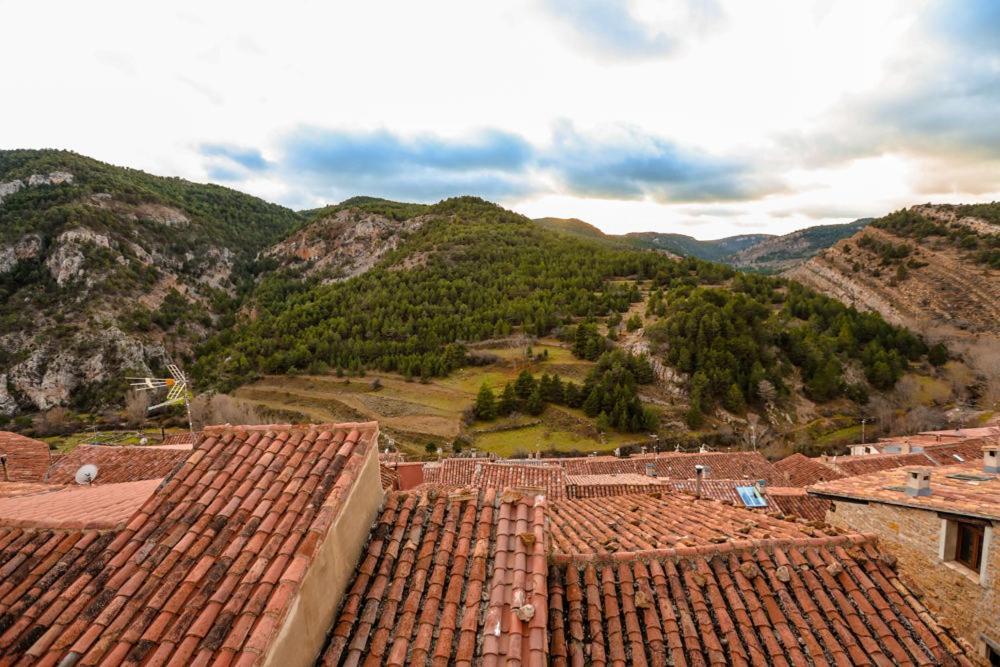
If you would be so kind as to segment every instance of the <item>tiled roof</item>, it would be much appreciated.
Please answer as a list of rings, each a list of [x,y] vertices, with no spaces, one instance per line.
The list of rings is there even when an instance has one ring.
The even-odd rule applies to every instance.
[[[453,458],[444,460],[440,465],[440,471],[434,480],[435,475],[428,476],[428,469],[435,470],[432,466],[424,465],[424,481],[460,487],[471,486],[478,488],[492,488],[501,490],[512,487],[528,487],[544,489],[545,494],[553,498],[566,497],[566,472],[562,467],[544,464],[507,461],[494,461],[483,458]]]
[[[988,518],[994,520],[1000,519],[1000,475],[983,474],[981,462],[977,463],[930,468],[930,496],[911,497],[901,490],[906,484],[907,472],[902,469],[894,469],[861,476],[828,482],[809,487],[808,492],[832,498],[851,498],[931,510],[937,510]],[[958,479],[952,475],[962,475],[986,479]]]
[[[567,496],[571,498],[588,498],[624,495],[662,491],[665,487],[657,478],[633,473],[626,473],[615,475],[567,475]]]
[[[806,520],[826,523],[826,512],[833,506],[829,500],[808,494],[805,488],[797,487],[768,487],[765,492],[770,511],[775,511],[787,516],[799,517]]]
[[[121,528],[152,494],[161,481],[156,479],[114,484],[78,486],[44,487],[40,492],[0,498],[0,524],[7,526],[62,528],[66,529],[99,528]]]
[[[751,486],[755,484],[755,480],[732,480],[706,479],[701,482],[701,498],[711,499],[731,504],[741,508],[745,506],[736,490],[736,486]],[[692,496],[697,495],[697,480],[668,480],[665,485],[674,492],[685,493]]]
[[[330,526],[337,517],[378,431],[374,424],[231,427],[207,430],[181,467],[173,473],[107,546],[108,560],[82,574],[56,598],[42,598],[27,612],[35,621],[3,636],[4,661],[31,664],[57,663],[68,657],[79,665],[128,662],[148,664],[258,663],[271,645]]]
[[[380,482],[383,489],[388,490],[398,490],[399,486],[399,476],[393,467],[384,463],[380,463]]]
[[[776,462],[774,466],[788,477],[788,484],[792,486],[803,487],[820,482],[841,478],[845,475],[818,459],[807,457],[800,453],[795,453]]]
[[[898,578],[889,559],[880,554],[870,539],[857,535],[774,543],[766,548],[753,547],[706,552],[690,549],[652,558],[632,558],[616,562],[596,563],[571,560],[549,570],[550,662],[555,667],[571,665],[750,665],[906,664],[969,665],[964,645],[939,625]]]
[[[51,466],[45,478],[46,483],[59,484],[74,484],[75,476],[80,467],[86,464],[92,464],[98,467],[97,477],[93,482],[95,486],[108,484],[165,478],[191,454],[191,449],[180,450],[132,446],[79,445]]]
[[[810,537],[819,533],[809,527],[712,500],[696,500],[689,495],[640,494],[602,498],[555,501],[550,504],[551,540],[555,554],[599,556],[620,553],[663,550],[682,546],[695,547],[717,546],[723,543],[747,543],[751,540]]]
[[[329,635],[329,643],[320,661],[324,665],[403,664],[541,666],[547,664],[547,619],[545,498],[489,490],[454,494],[401,493],[390,496],[373,530],[371,539]]]
[[[57,490],[63,486],[32,482],[0,482],[0,498],[4,498],[35,494],[45,492]]]
[[[0,653],[10,656],[13,641],[22,638],[29,643],[33,634],[25,632],[31,628],[45,626],[38,618],[46,610],[58,608],[59,598],[64,595],[72,595],[70,585],[83,586],[110,556],[107,547],[115,538],[115,532],[91,530],[67,530],[27,529],[16,527],[0,527],[0,633]]]
[[[563,468],[553,466],[529,465],[501,462],[483,463],[480,473],[472,482],[477,488],[491,488],[501,490],[513,487],[522,487],[539,489],[548,497],[552,499],[564,498],[566,494],[566,474]]]
[[[831,457],[824,460],[845,476],[861,475],[883,470],[888,470],[911,465],[930,465],[930,460],[922,453],[913,453],[909,454],[879,454],[852,456]]]
[[[432,463],[425,463],[423,466],[423,482],[425,483],[432,484],[441,483],[442,464],[437,462]]]
[[[632,458],[644,464],[646,460],[653,460],[656,466],[657,476],[678,479],[695,479],[695,465],[707,466],[706,479],[741,479],[764,480],[769,484],[785,484],[785,477],[767,459],[757,452],[738,452],[678,453],[642,456]]]
[[[191,446],[198,440],[199,432],[184,432],[167,435],[160,443],[154,446],[163,447]]]
[[[987,441],[983,438],[972,438],[959,442],[925,447],[923,453],[937,465],[952,465],[982,459],[983,455],[982,448]]]
[[[16,433],[0,431],[0,454],[6,455],[6,479],[0,474],[0,480],[15,482],[41,482],[49,465],[49,449],[46,443],[22,436]]]

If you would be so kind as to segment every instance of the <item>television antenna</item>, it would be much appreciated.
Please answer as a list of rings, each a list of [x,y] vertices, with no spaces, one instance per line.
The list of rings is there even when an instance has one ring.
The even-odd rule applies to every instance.
[[[193,431],[190,406],[190,393],[188,389],[188,380],[183,372],[177,364],[168,363],[167,368],[171,377],[167,378],[137,377],[129,377],[130,385],[134,391],[142,391],[157,392],[162,389],[167,389],[165,400],[149,407],[148,412],[167,406],[183,404],[186,409],[189,425],[189,430]]]
[[[96,479],[98,472],[97,466],[90,464],[85,464],[79,468],[75,475],[75,480],[78,485],[89,485]]]

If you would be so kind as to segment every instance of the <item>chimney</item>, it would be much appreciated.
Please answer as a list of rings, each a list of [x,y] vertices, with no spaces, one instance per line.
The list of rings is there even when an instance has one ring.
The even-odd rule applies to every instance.
[[[983,470],[986,473],[1000,474],[1000,443],[995,442],[983,446],[984,467]]]
[[[657,477],[655,463],[651,462],[646,462],[645,467],[646,475],[650,477]]]
[[[695,492],[696,498],[701,498],[702,492],[702,482],[704,471],[704,466],[698,463],[695,467],[696,478],[695,481]]]
[[[927,496],[931,495],[930,483],[931,469],[927,467],[913,467],[905,469],[907,477],[905,491],[908,496],[915,497]]]
[[[7,466],[7,454],[0,454],[0,466],[2,466],[3,473],[3,477],[4,481],[10,481]]]

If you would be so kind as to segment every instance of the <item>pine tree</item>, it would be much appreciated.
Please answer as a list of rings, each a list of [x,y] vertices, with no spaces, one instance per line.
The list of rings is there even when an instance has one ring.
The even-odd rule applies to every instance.
[[[537,384],[533,389],[526,402],[526,410],[529,414],[537,416],[543,412],[545,406],[542,397],[540,388]]]
[[[525,400],[529,397],[535,386],[536,382],[531,373],[527,370],[523,370],[516,379],[515,384],[515,390],[517,395],[520,399]]]
[[[513,385],[509,382],[505,384],[505,385],[499,401],[498,410],[498,414],[505,416],[509,415],[517,410],[517,397]]]
[[[497,411],[494,393],[487,384],[484,383],[479,390],[474,407],[475,416],[480,420],[487,421],[494,419],[497,415]]]

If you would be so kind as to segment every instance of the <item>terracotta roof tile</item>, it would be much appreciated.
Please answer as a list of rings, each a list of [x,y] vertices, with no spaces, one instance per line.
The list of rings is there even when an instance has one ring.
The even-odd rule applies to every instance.
[[[828,458],[824,461],[831,465],[839,472],[846,476],[852,476],[913,465],[927,465],[931,462],[924,453],[911,453],[909,454],[880,454],[834,457]]]
[[[911,497],[904,492],[907,475],[904,469],[895,469],[818,484],[808,488],[809,493],[830,498],[852,498],[931,510],[937,510],[982,517],[994,520],[1000,519],[1000,475],[983,473],[982,461],[975,463],[930,468],[930,496]]]
[[[808,494],[805,488],[797,487],[768,487],[764,492],[770,506],[770,510],[789,516],[797,517],[814,522],[826,522],[826,514],[833,504],[828,500]]]
[[[6,473],[5,478],[0,472],[0,481],[21,482],[41,482],[49,465],[50,454],[48,445],[43,442],[22,436],[16,433],[0,431],[0,454],[5,455]]]
[[[101,485],[164,478],[170,475],[190,454],[190,448],[176,450],[150,447],[87,445],[79,445],[56,462],[50,467],[45,478],[46,483],[59,484],[74,484],[75,476],[80,467],[86,464],[92,464],[98,467],[98,473],[93,485]]]
[[[906,664],[968,665],[967,647],[936,622],[881,557],[872,540],[861,536],[841,536],[707,553],[674,553],[652,558],[634,558],[610,562],[583,562],[571,560],[549,570],[549,605],[552,665],[660,665],[755,664],[759,665]]]
[[[181,466],[164,482],[108,544],[99,565],[76,577],[54,600],[40,601],[25,612],[34,621],[8,630],[0,641],[0,661],[28,664],[56,663],[71,655],[78,665],[114,662],[189,664],[218,661],[254,665],[273,640],[320,542],[335,519],[377,433],[374,423],[307,426],[279,425],[207,429]]]
[[[388,490],[398,490],[399,486],[399,476],[392,464],[380,463],[380,482],[383,489]]]
[[[491,488],[503,490],[509,488],[527,488],[540,489],[548,498],[557,499],[565,497],[566,493],[566,473],[563,468],[554,466],[531,465],[503,462],[491,462],[483,464],[478,475],[472,480],[472,484],[480,488]]]
[[[388,499],[333,625],[320,663],[326,665],[355,665],[364,660],[373,664],[510,665],[539,666],[547,664],[546,503],[544,497],[507,491],[468,491],[449,494],[407,492],[395,494]]]
[[[841,478],[846,476],[831,466],[826,464],[820,459],[807,457],[800,453],[795,453],[776,462],[774,466],[788,477],[788,484],[792,486],[803,487],[820,482]]]
[[[585,498],[602,497],[656,492],[664,490],[664,484],[656,478],[634,473],[625,473],[621,474],[591,475],[567,475],[567,496],[571,498]]]
[[[120,528],[149,497],[162,481],[153,479],[127,483],[86,486],[42,486],[34,493],[26,493],[14,496],[0,497],[0,524],[9,526],[63,528],[68,529],[97,528]]]
[[[693,549],[728,544],[748,543],[753,540],[804,538],[821,534],[811,527],[771,517],[765,514],[709,499],[697,500],[687,494],[640,494],[627,496],[557,501],[550,504],[551,540],[555,554],[567,556],[606,556],[684,547]]]

